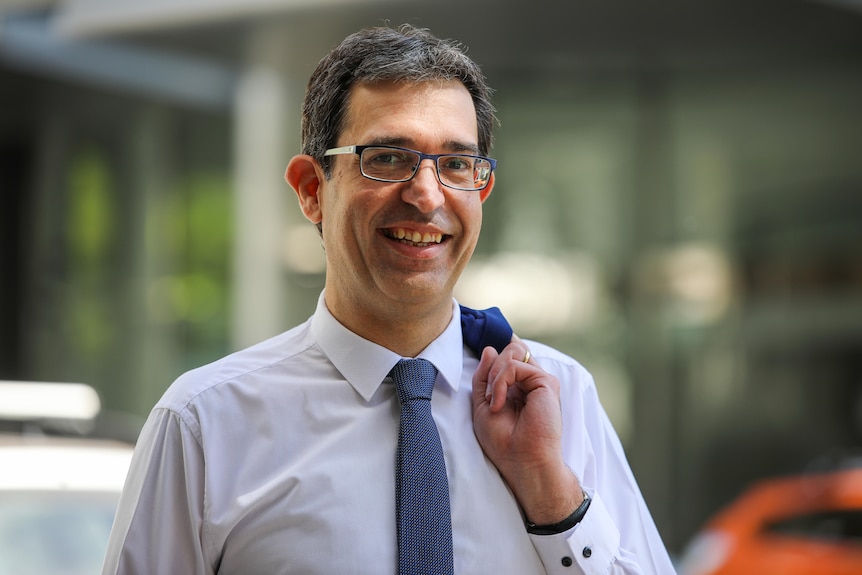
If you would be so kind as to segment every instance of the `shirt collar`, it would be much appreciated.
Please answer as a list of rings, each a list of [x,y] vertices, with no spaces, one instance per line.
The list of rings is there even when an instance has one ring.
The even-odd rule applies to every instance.
[[[320,348],[336,368],[366,401],[370,400],[390,371],[402,357],[398,354],[350,331],[329,312],[322,291],[311,324],[312,333]],[[428,345],[417,357],[429,360],[438,370],[439,378],[455,391],[459,388],[463,366],[463,344],[460,319],[460,308],[454,300],[452,319],[442,334]]]

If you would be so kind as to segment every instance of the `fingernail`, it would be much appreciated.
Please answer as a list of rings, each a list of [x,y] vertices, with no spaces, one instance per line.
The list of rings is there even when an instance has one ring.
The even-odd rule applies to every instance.
[[[487,384],[486,387],[485,395],[485,399],[490,402],[492,395],[492,386],[489,384]]]

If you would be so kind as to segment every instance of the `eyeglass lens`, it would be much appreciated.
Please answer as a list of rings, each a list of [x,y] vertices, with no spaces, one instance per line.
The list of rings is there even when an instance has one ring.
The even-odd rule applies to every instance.
[[[378,180],[395,182],[408,181],[413,177],[421,160],[420,156],[413,152],[382,147],[368,147],[361,152],[361,171],[367,177]],[[487,185],[492,169],[491,163],[484,159],[466,155],[448,155],[437,158],[437,173],[441,183],[453,188],[465,190],[473,190],[482,189]]]

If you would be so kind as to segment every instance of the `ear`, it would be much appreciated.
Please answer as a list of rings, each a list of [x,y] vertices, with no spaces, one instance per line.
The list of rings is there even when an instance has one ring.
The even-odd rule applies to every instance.
[[[285,180],[296,192],[301,209],[306,218],[313,224],[319,224],[322,220],[322,212],[319,194],[320,188],[324,180],[323,170],[314,158],[308,155],[297,155],[290,160],[285,173]]]
[[[494,186],[495,180],[495,174],[492,172],[489,183],[484,189],[480,191],[480,199],[483,203],[489,196]]]

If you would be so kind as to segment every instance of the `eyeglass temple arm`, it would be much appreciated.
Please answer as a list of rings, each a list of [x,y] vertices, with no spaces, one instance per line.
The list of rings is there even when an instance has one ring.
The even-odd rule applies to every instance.
[[[357,145],[350,145],[326,150],[323,155],[328,156],[346,154],[351,154],[356,153]]]

